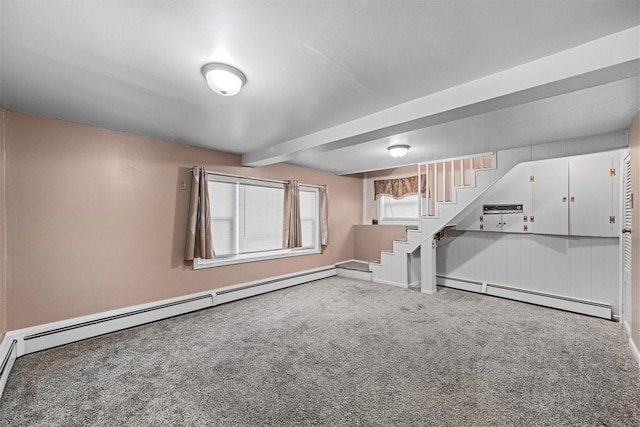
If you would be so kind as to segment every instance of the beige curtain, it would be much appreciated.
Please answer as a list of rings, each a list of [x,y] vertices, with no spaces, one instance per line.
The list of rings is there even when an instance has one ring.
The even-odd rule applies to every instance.
[[[401,199],[410,195],[415,195],[419,193],[418,188],[418,175],[409,177],[381,180],[374,180],[374,199],[376,200],[381,196],[387,196],[396,199]],[[420,193],[423,197],[427,197],[426,180],[426,175],[421,175]]]
[[[187,236],[185,250],[185,260],[193,260],[194,258],[207,259],[212,259],[215,255],[213,244],[211,225],[211,216],[209,200],[208,183],[208,177],[205,167],[201,166],[194,166],[191,181],[191,195],[189,212]]]
[[[299,183],[296,179],[288,182],[284,186],[284,205],[283,238],[283,248],[294,248],[302,246],[302,232],[300,205]]]
[[[328,215],[329,211],[328,206],[328,190],[327,186],[321,186],[320,189],[320,218],[321,240],[321,246],[328,246],[329,236],[329,232]]]

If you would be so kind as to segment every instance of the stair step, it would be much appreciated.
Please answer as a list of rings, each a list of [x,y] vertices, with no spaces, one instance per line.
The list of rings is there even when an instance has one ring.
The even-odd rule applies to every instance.
[[[452,219],[484,192],[491,185],[493,174],[485,173],[496,169],[496,153],[492,154],[430,163],[418,168],[420,175],[423,168],[427,177],[431,176],[436,177],[430,188],[428,208],[420,218],[417,227],[407,227],[406,238],[393,240],[393,250],[381,251],[380,260],[370,262],[370,267],[372,271],[372,281],[379,283],[396,285],[405,287],[410,278],[405,267],[405,255],[412,253],[431,236],[441,239],[450,238],[460,234],[455,225],[451,223]],[[488,157],[491,163],[485,163]],[[427,183],[431,183],[428,177]],[[389,257],[384,255],[394,255]],[[441,177],[444,181],[440,182]]]
[[[355,261],[348,261],[350,262],[345,262],[340,264],[336,264],[336,268],[355,271],[370,272],[369,264],[365,262]]]
[[[338,276],[343,277],[360,280],[367,281],[372,281],[372,273],[369,266],[369,263],[357,261],[351,261],[343,263],[336,265],[336,271]]]

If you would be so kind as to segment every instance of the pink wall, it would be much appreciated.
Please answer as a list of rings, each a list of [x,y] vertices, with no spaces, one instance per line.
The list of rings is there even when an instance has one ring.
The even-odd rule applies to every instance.
[[[354,225],[353,231],[354,245],[354,259],[367,262],[375,261],[379,261],[381,256],[380,252],[384,250],[391,250],[393,246],[393,240],[401,240],[406,239],[406,226],[378,225]]]
[[[353,258],[352,225],[361,222],[362,204],[362,180],[356,177],[340,177],[308,169],[283,164],[252,169],[240,167],[240,156],[5,110],[7,241],[8,264],[6,297],[7,305],[6,329],[10,330],[153,301],[328,265]],[[190,166],[203,163],[209,170],[276,179],[297,179],[306,184],[329,184],[330,245],[322,254],[206,269],[195,271],[182,260],[189,195],[188,191],[179,189],[180,180],[189,180]]]

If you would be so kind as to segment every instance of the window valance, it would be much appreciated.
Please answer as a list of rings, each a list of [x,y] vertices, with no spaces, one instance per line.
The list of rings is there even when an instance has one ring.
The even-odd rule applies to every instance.
[[[374,180],[374,199],[376,200],[381,196],[387,196],[397,200],[412,195],[416,195],[419,193],[418,188],[418,175],[409,177],[379,180]],[[421,189],[420,194],[425,198],[427,193],[426,186],[426,177],[423,173],[420,178],[421,184]]]

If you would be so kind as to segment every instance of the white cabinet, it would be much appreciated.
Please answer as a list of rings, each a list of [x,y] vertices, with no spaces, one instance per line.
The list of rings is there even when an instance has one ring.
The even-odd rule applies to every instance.
[[[476,230],[500,232],[605,237],[615,237],[619,236],[620,173],[616,172],[621,161],[621,151],[612,152],[530,162],[499,181],[481,197],[480,206],[476,204],[471,207],[468,214],[457,223],[458,228],[464,230]],[[484,214],[482,204],[514,204],[522,204],[524,211],[520,214]]]
[[[483,231],[494,231],[505,232],[520,233],[529,231],[527,222],[524,222],[522,214],[483,214]]]
[[[539,234],[586,236],[617,236],[618,230],[616,223],[618,217],[619,183],[615,168],[620,159],[611,155],[593,155],[536,162],[531,165],[531,186],[532,214],[534,221],[531,225],[532,231]]]
[[[595,158],[585,157],[569,161],[569,234],[579,236],[617,236],[619,227],[619,178],[616,167],[619,162],[612,158]]]
[[[529,179],[532,204],[531,215],[533,219],[531,226],[533,233],[567,235],[569,230],[568,215],[568,200],[569,182],[568,159],[554,159],[545,161],[534,162],[531,166]]]

